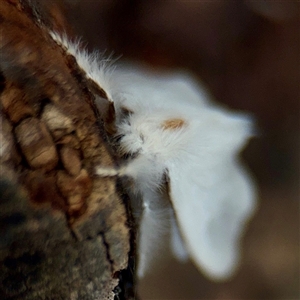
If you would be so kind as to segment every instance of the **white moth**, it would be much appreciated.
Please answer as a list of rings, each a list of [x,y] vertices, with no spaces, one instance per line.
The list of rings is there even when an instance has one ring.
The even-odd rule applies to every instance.
[[[117,130],[120,140],[121,151],[136,157],[120,169],[119,174],[131,177],[142,197],[144,211],[141,218],[139,247],[140,251],[139,274],[143,274],[147,267],[147,257],[151,251],[156,228],[150,229],[156,216],[156,205],[160,198],[162,184],[166,175],[168,179],[169,194],[177,222],[173,222],[172,234],[172,249],[177,257],[185,257],[184,248],[200,270],[213,279],[226,279],[233,274],[239,261],[239,242],[246,222],[253,212],[255,205],[254,185],[239,161],[238,154],[252,134],[252,123],[249,117],[228,111],[209,102],[207,93],[190,77],[183,74],[168,74],[150,73],[144,70],[130,70],[126,68],[115,72],[112,85],[119,86],[119,91],[110,93],[115,102]],[[121,109],[131,112],[124,117]],[[181,246],[181,239],[178,233],[180,231],[185,247]],[[97,172],[103,172],[100,167]]]
[[[143,210],[140,219],[139,240],[139,262],[138,273],[141,277],[149,267],[151,253],[157,242],[156,237],[159,233],[160,218],[170,218],[171,234],[171,247],[176,257],[184,260],[188,255],[205,275],[214,280],[221,280],[229,278],[237,268],[240,258],[240,240],[246,224],[256,207],[255,187],[249,175],[239,160],[238,154],[253,133],[251,120],[247,115],[232,112],[210,102],[208,94],[193,78],[183,73],[155,73],[140,69],[121,68],[106,76],[103,64],[94,57],[90,58],[87,54],[73,49],[74,45],[54,34],[54,39],[63,45],[76,57],[79,64],[89,77],[105,90],[115,108],[117,133],[120,151],[129,157],[118,170],[108,170],[99,166],[95,172],[100,176],[120,176],[130,178],[135,184],[130,188],[141,197]],[[170,213],[161,203],[163,199],[162,187],[167,183],[171,205],[175,211]]]

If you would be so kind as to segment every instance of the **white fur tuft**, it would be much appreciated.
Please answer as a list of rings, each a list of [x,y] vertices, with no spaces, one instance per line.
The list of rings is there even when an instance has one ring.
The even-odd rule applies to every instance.
[[[79,66],[85,73],[87,77],[95,82],[100,88],[104,90],[107,96],[109,101],[113,101],[111,92],[113,89],[112,83],[112,79],[114,68],[112,65],[113,61],[110,57],[104,59],[104,55],[96,51],[90,53],[85,49],[81,49],[81,43],[79,38],[75,41],[71,41],[66,34],[59,34],[56,32],[51,31],[50,34],[54,41],[64,48],[64,50],[75,58]]]

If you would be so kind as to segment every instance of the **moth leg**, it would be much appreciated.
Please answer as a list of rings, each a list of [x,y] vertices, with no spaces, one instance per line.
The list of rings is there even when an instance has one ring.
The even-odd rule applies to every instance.
[[[119,176],[120,174],[120,169],[118,168],[112,168],[114,167],[109,168],[105,167],[97,166],[95,170],[95,174],[101,177],[110,177]]]

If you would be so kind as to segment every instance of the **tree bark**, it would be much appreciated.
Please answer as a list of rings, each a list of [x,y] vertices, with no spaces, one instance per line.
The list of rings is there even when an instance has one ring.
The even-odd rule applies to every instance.
[[[14,0],[0,0],[0,152],[0,299],[130,299],[134,297],[132,266],[133,242],[131,226],[133,222],[128,205],[128,200],[122,190],[120,182],[115,178],[100,178],[94,175],[95,166],[113,167],[117,160],[107,138],[103,123],[100,119],[94,104],[94,98],[90,84],[78,66],[74,58],[64,52],[62,48],[53,41],[48,30],[69,31],[57,5],[51,1],[51,6],[47,7],[47,2]],[[98,88],[97,92],[102,98],[106,95]],[[104,107],[108,105],[108,101],[103,99]]]

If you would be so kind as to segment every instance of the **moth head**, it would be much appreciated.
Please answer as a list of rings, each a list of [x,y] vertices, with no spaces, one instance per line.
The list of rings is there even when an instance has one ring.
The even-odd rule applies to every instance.
[[[182,144],[185,139],[184,136],[189,124],[187,120],[178,115],[171,114],[168,112],[159,110],[153,111],[143,111],[142,113],[138,110],[133,112],[132,110],[127,109],[122,112],[117,125],[117,129],[119,140],[119,147],[121,155],[134,155],[139,154],[148,156],[152,156],[153,159],[163,160],[169,156],[173,156],[178,148],[182,148]]]
[[[129,156],[134,158],[142,151],[145,140],[145,134],[143,128],[143,122],[139,120],[141,118],[130,109],[126,107],[121,107],[118,113],[117,128],[117,132],[116,137],[118,140],[119,149],[119,153],[123,156]]]

